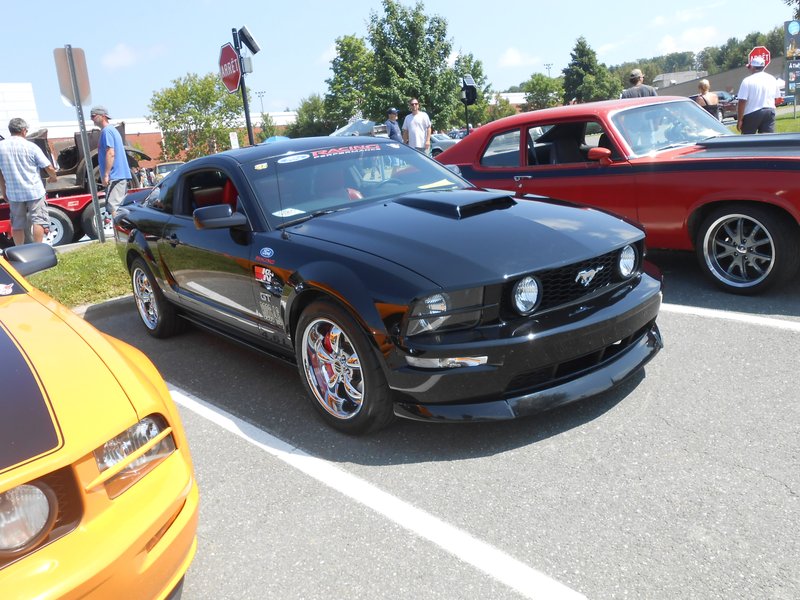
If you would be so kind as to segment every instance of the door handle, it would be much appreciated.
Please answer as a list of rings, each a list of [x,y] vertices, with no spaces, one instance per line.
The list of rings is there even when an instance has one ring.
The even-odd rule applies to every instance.
[[[516,175],[518,176],[514,176],[514,181],[517,182],[527,179],[532,179],[532,176],[528,175]]]

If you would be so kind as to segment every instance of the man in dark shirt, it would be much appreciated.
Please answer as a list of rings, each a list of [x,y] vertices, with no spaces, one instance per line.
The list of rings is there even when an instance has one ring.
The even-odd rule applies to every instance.
[[[629,75],[629,79],[631,86],[622,92],[620,98],[634,98],[652,96],[657,96],[657,92],[655,88],[643,83],[644,79],[643,72],[639,69],[633,69]]]
[[[401,143],[403,142],[402,133],[398,124],[398,110],[395,108],[389,108],[387,112],[387,120],[385,123],[387,130],[388,137],[393,140]]]

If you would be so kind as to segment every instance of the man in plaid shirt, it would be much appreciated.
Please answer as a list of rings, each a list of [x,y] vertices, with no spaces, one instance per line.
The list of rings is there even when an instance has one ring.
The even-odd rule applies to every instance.
[[[45,169],[49,177],[48,181],[57,182],[55,169],[39,147],[26,139],[28,125],[22,118],[14,118],[7,124],[11,135],[9,139],[0,141],[0,194],[9,202],[12,232],[15,245],[23,245],[26,231],[31,232],[34,241],[39,243],[43,240],[45,229],[49,224],[49,217],[45,200],[45,188],[39,173],[40,169]]]

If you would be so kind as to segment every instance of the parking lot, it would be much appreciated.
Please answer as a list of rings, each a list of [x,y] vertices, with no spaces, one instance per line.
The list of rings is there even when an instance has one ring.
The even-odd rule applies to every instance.
[[[650,598],[800,598],[799,542],[796,531],[800,516],[800,462],[797,358],[800,354],[800,282],[760,297],[736,297],[713,290],[702,278],[692,254],[655,252],[651,257],[665,272],[665,302],[659,321],[666,347],[639,375],[614,392],[532,418],[492,424],[436,425],[404,421],[372,436],[351,439],[322,425],[306,400],[295,367],[274,361],[197,329],[165,341],[148,338],[129,299],[89,308],[84,316],[96,326],[144,350],[161,370],[181,408],[202,493],[198,552],[186,578],[184,598]]]

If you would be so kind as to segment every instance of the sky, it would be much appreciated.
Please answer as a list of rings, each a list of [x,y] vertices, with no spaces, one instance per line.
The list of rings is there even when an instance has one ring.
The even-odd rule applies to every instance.
[[[245,78],[251,101],[251,112],[294,110],[308,95],[326,93],[336,38],[350,34],[366,37],[366,24],[371,12],[383,13],[379,0],[350,0],[346,3],[317,0],[302,0],[294,2],[201,0],[185,1],[171,0],[103,3],[78,0],[32,4],[18,0],[4,0],[2,12],[3,31],[0,35],[0,83],[32,83],[40,122],[76,119],[76,110],[63,104],[59,90],[53,51],[68,44],[85,52],[91,90],[91,104],[104,104],[115,119],[146,117],[153,93],[171,86],[172,81],[190,74],[218,73],[220,47],[231,40],[231,30],[246,25],[262,49],[252,57],[254,71]],[[491,87],[498,91],[520,83],[537,73],[557,75],[568,63],[577,38],[583,36],[607,66],[673,52],[701,50],[756,31],[765,33],[791,19],[791,9],[781,0],[746,1],[742,0],[676,0],[648,4],[638,0],[547,2],[513,2],[429,0],[424,3],[425,13],[445,17],[454,52],[470,53],[482,62]]]

